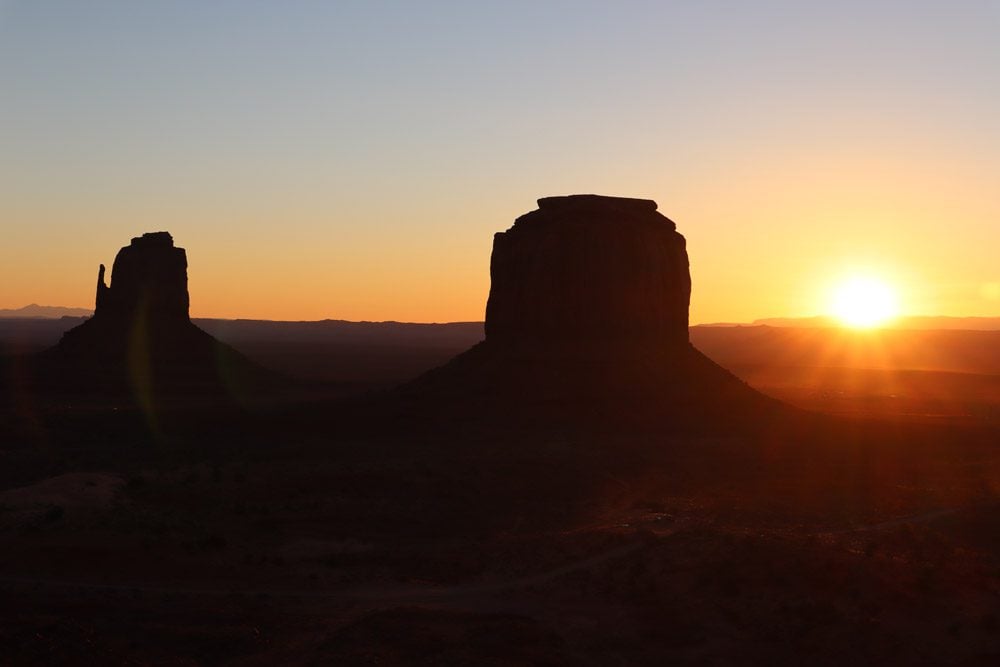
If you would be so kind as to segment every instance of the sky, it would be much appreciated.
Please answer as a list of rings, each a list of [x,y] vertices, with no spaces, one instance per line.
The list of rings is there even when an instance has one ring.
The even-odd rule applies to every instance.
[[[150,1],[0,0],[0,309],[29,304],[92,306],[98,263],[111,264],[118,248],[145,231],[168,230],[188,253],[192,316],[236,318],[451,321],[483,319],[492,239],[544,196],[587,192],[654,199],[687,239],[693,280],[692,323],[821,314],[836,283],[856,274],[874,275],[897,288],[903,314],[1000,315],[1000,0],[784,2],[444,2],[189,0]]]

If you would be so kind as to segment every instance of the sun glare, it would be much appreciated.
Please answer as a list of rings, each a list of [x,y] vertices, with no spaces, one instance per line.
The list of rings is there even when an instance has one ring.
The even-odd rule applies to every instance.
[[[897,316],[899,311],[898,297],[894,289],[883,281],[868,277],[853,277],[839,284],[834,291],[831,306],[831,313],[846,326],[857,328],[872,328],[882,325]]]

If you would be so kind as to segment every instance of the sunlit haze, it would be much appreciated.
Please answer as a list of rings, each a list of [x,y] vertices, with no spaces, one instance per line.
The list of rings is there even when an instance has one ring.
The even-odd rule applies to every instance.
[[[0,0],[0,221],[0,309],[40,304],[92,307],[98,266],[142,231],[168,230],[188,253],[192,316],[443,321],[483,319],[492,238],[543,196],[587,192],[655,199],[687,238],[693,281],[691,322],[746,321],[764,317],[817,315],[826,311],[830,286],[854,266],[877,266],[904,295],[901,314],[1000,315],[1000,196],[1000,49],[1000,4],[976,0],[954,2],[398,3],[111,2]]]

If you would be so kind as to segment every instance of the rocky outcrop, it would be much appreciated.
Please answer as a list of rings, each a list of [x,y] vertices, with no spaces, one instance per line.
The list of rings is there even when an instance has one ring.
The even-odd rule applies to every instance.
[[[266,380],[268,374],[234,350],[201,330],[190,321],[186,254],[183,248],[175,247],[171,235],[166,232],[153,232],[134,238],[129,245],[120,249],[114,261],[109,285],[105,281],[105,266],[101,264],[98,274],[95,313],[89,320],[65,333],[58,345],[45,356],[50,376],[59,377],[61,385],[72,383],[114,390],[130,390],[147,402],[156,394],[227,391]]]
[[[187,260],[185,250],[174,246],[173,240],[169,232],[153,232],[132,239],[130,245],[120,249],[115,259],[112,270],[112,282],[109,288],[104,284],[105,266],[100,264],[96,299],[95,318],[110,319],[134,319],[140,311],[159,321],[179,323],[189,322],[189,298],[187,286]]]
[[[491,285],[486,314],[486,339],[446,365],[424,375],[401,390],[428,411],[426,405],[447,404],[452,414],[486,410],[505,424],[518,415],[563,425],[581,424],[598,415],[614,420],[702,427],[748,422],[776,405],[691,347],[688,337],[688,313],[691,285],[685,239],[653,201],[590,195],[538,199],[538,209],[519,217],[508,231],[495,234],[491,265]]]
[[[691,285],[684,237],[677,233],[675,223],[658,212],[655,201],[591,195],[540,198],[537,209],[518,218],[508,231],[495,234],[491,265],[491,286],[486,313],[486,340],[500,344],[561,346],[591,343],[595,346],[684,346],[688,340],[688,310]]]

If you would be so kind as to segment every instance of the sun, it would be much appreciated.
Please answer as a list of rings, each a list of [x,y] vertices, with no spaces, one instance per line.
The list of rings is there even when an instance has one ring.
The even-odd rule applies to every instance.
[[[854,276],[838,284],[833,293],[829,312],[843,324],[855,328],[874,328],[887,322],[899,315],[899,301],[896,291],[887,283],[879,279],[865,276]]]

